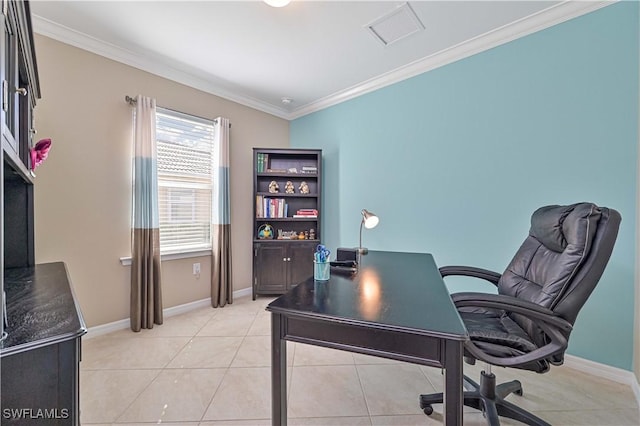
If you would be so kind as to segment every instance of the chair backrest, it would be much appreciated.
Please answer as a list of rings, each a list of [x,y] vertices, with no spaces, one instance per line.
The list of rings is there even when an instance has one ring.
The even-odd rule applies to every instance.
[[[600,279],[612,252],[622,217],[616,210],[600,207],[590,203],[578,203],[573,205],[561,206],[556,205],[543,207],[534,212],[531,219],[531,228],[528,236],[504,272],[498,284],[498,292],[532,302],[550,309],[566,320],[573,324],[579,312]],[[514,314],[509,315],[534,338],[539,344],[543,344],[544,336],[540,329],[528,319]]]

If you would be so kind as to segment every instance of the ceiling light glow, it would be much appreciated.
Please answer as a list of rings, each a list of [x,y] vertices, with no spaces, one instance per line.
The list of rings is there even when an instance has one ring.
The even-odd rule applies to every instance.
[[[262,0],[268,5],[274,7],[282,7],[287,6],[290,2],[292,0]]]

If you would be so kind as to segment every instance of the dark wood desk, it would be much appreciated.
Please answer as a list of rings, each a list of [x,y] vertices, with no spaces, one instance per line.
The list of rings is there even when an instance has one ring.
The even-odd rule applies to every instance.
[[[267,308],[272,314],[272,425],[287,425],[286,384],[286,344],[287,340],[442,368],[445,370],[445,425],[462,425],[463,389],[463,345],[468,336],[464,325],[451,299],[432,256],[428,254],[371,251],[368,255],[362,257],[358,273],[352,277],[333,274],[328,282],[316,282],[311,278],[269,304]]]

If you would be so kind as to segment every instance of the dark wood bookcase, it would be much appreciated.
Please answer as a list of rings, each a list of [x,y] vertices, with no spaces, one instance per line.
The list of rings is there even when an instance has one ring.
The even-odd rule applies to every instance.
[[[20,0],[0,0],[0,88],[1,94],[0,123],[0,223],[0,297],[0,332],[2,336],[0,343],[0,405],[3,409],[0,424],[16,424],[79,425],[79,366],[81,350],[81,336],[86,333],[86,327],[75,298],[66,265],[62,262],[35,265],[34,188],[36,180],[31,168],[30,151],[34,144],[33,110],[40,95],[29,2]]]
[[[317,245],[321,243],[322,185],[322,151],[318,149],[273,149],[253,148],[254,173],[253,186],[253,289],[252,293],[254,301],[258,295],[273,295],[282,294],[313,275],[313,254]],[[269,192],[276,182],[278,192]]]

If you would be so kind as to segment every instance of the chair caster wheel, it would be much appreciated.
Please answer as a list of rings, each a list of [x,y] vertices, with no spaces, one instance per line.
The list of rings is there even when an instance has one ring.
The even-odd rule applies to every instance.
[[[424,414],[430,416],[432,413],[433,415],[433,407],[430,405],[428,405],[423,408],[423,410]]]

